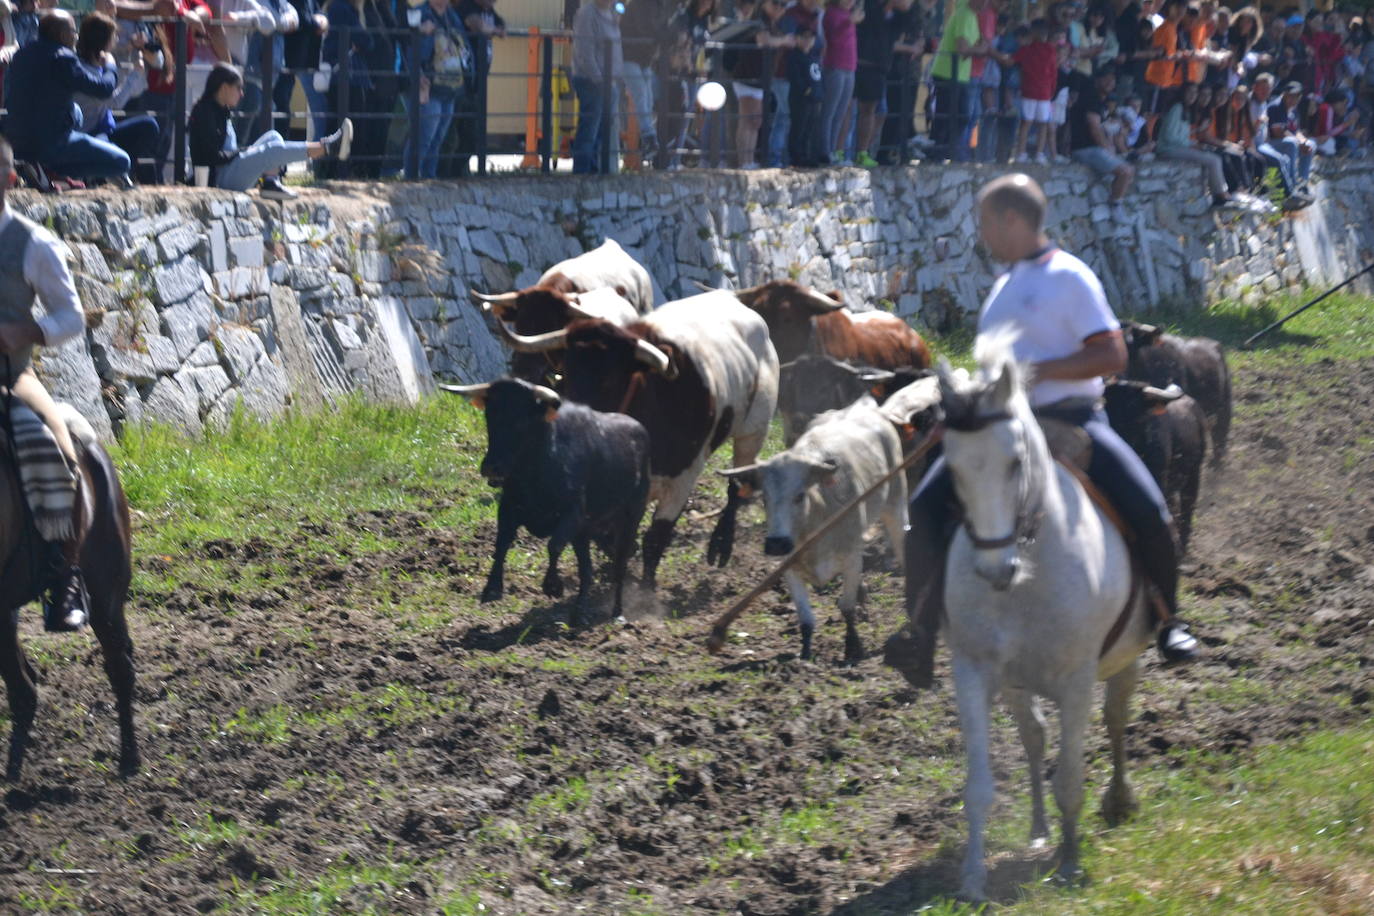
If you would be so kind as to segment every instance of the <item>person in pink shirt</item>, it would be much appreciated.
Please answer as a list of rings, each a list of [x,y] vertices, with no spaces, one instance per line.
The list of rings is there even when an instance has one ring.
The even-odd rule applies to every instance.
[[[1047,40],[1048,25],[1044,19],[1036,19],[1030,25],[1029,41],[1018,48],[1010,57],[1013,63],[1021,68],[1021,119],[1014,148],[1015,160],[1019,162],[1031,161],[1024,150],[1032,124],[1039,125],[1035,162],[1048,162],[1046,150],[1052,134],[1053,102],[1057,87],[1059,53],[1057,48]]]
[[[1340,37],[1330,30],[1327,17],[1318,11],[1312,11],[1308,16],[1306,28],[1301,40],[1309,47],[1312,56],[1313,76],[1312,91],[1321,96],[1331,87],[1335,85],[1336,68],[1345,55]]]
[[[857,48],[856,27],[863,19],[863,9],[854,10],[854,0],[829,0],[822,19],[825,45],[822,61],[823,94],[820,124],[821,137],[827,151],[834,150],[831,159],[832,163],[842,163],[845,158],[844,147],[850,119],[850,107],[857,64]]]

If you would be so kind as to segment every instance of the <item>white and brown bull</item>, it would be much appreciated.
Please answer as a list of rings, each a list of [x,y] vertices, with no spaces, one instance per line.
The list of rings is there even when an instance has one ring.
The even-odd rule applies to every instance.
[[[872,397],[864,396],[848,407],[819,415],[790,449],[758,464],[721,472],[731,479],[762,490],[767,510],[766,555],[786,556],[837,513],[859,500],[843,519],[795,559],[783,577],[798,611],[802,659],[811,658],[815,619],[807,583],[821,585],[840,575],[843,581],[838,605],[846,621],[845,660],[858,661],[864,653],[855,618],[862,581],[864,534],[880,520],[900,566],[908,490],[904,476],[898,473],[860,498],[900,464],[904,456],[896,425],[885,415]]]
[[[656,504],[653,520],[644,537],[644,583],[653,587],[659,562],[672,537],[674,528],[710,455],[728,439],[733,441],[733,466],[753,464],[766,438],[777,397],[778,361],[764,321],[729,293],[718,291],[671,302],[623,328],[600,319],[576,319],[566,328],[534,336],[509,335],[513,346],[525,353],[563,352],[563,396],[598,410],[623,412],[639,420],[650,433],[651,498]],[[731,557],[737,511],[748,494],[736,480],[730,482],[726,506],[710,538],[707,563],[723,566]]]
[[[560,329],[577,318],[599,318],[622,326],[653,310],[656,303],[654,286],[648,271],[611,238],[598,247],[554,265],[546,271],[535,285],[522,290],[488,295],[472,289],[473,300],[495,317],[499,330],[527,336],[541,334]],[[534,383],[542,383],[549,372],[549,360],[516,352],[511,362],[512,375]]]

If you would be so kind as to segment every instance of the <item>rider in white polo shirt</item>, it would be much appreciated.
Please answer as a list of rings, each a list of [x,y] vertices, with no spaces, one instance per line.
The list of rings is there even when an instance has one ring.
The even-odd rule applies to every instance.
[[[1042,229],[1047,203],[1039,184],[1025,174],[1010,174],[991,181],[978,195],[980,235],[993,258],[1013,265],[995,284],[979,318],[979,333],[1009,327],[1018,333],[1013,349],[1018,360],[1033,367],[1032,407],[1039,413],[1080,426],[1093,442],[1088,474],[1138,536],[1135,551],[1145,575],[1156,587],[1172,618],[1161,629],[1157,644],[1167,662],[1189,661],[1198,655],[1197,641],[1176,618],[1177,548],[1170,515],[1162,492],[1138,456],[1110,427],[1099,402],[1104,390],[1103,376],[1123,372],[1128,358],[1118,322],[1093,271],[1079,259],[1053,245]],[[944,557],[958,517],[954,489],[942,458],[935,462],[911,498],[906,568],[930,571],[928,575],[908,577],[909,634],[898,633],[888,644],[888,660],[916,687],[929,687],[944,586]]]

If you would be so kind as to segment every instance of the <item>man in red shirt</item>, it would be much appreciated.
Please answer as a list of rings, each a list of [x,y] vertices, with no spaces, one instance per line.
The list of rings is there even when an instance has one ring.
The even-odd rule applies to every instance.
[[[1045,150],[1051,129],[1053,99],[1057,88],[1057,49],[1047,39],[1048,26],[1044,19],[1036,19],[1030,24],[1029,41],[1010,55],[1010,61],[1021,68],[1021,119],[1014,148],[1016,161],[1021,162],[1031,161],[1025,151],[1026,141],[1032,124],[1039,125],[1035,162],[1048,162]]]

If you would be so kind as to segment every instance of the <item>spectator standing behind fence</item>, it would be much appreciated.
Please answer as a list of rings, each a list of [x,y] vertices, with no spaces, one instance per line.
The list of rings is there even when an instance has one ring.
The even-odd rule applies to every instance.
[[[287,142],[275,131],[266,132],[254,145],[239,149],[230,114],[244,96],[244,79],[236,67],[222,63],[214,66],[208,76],[204,92],[194,106],[188,124],[189,143],[193,168],[206,170],[208,185],[232,191],[246,191],[261,181],[261,196],[270,199],[290,199],[297,195],[280,184],[279,172],[290,163],[329,156],[346,160],[351,152],[352,123],[346,118],[334,134],[313,142]]]
[[[641,160],[646,166],[654,161],[659,149],[659,137],[655,112],[655,66],[660,52],[665,29],[671,17],[671,8],[667,0],[630,0],[620,22],[623,47],[625,87],[638,128]]]
[[[770,81],[768,66],[774,56],[796,44],[795,35],[783,35],[776,27],[783,10],[778,0],[737,0],[736,11],[741,20],[754,22],[754,28],[737,36],[734,40],[737,44],[754,46],[726,50],[722,56],[723,66],[733,79],[732,84],[738,104],[739,114],[735,140],[737,166],[742,169],[758,169],[757,152],[761,144],[760,132],[763,121],[764,92]]]
[[[821,63],[825,45],[818,0],[797,0],[784,14],[784,21],[792,21],[792,31],[797,37],[796,47],[786,53],[788,84],[789,124],[787,138],[788,155],[792,166],[806,168],[819,166],[827,162],[826,140],[821,133],[822,72]]]
[[[820,124],[822,148],[831,164],[840,164],[845,162],[845,141],[848,135],[857,58],[856,26],[865,18],[863,10],[854,8],[854,0],[828,0],[822,19],[825,47],[822,58],[823,97]]]
[[[371,38],[369,50],[363,56],[361,62],[368,72],[372,87],[358,103],[350,102],[350,111],[355,114],[355,136],[350,164],[351,174],[358,177],[375,179],[381,177],[391,122],[401,91],[401,81],[396,72],[397,44],[396,31],[398,27],[389,0],[364,0],[362,12],[364,24]]]
[[[286,131],[289,126],[291,103],[295,85],[299,83],[307,104],[312,136],[317,138],[325,135],[326,102],[324,93],[315,89],[313,76],[320,62],[322,39],[328,27],[328,21],[315,0],[288,0],[296,13],[300,24],[297,29],[285,35],[283,51],[285,69],[278,72],[273,89],[273,106],[275,111],[287,116],[276,120],[275,125],[279,132]]]
[[[954,10],[945,27],[930,71],[935,84],[934,120],[929,132],[944,158],[962,161],[968,157],[960,141],[971,111],[970,81],[973,55],[981,50],[981,34],[977,16],[984,0],[957,0]]]
[[[373,83],[368,62],[373,48],[374,36],[365,24],[364,11],[365,0],[330,0],[324,10],[329,26],[322,43],[321,56],[321,71],[330,74],[326,97],[326,132],[337,131],[344,115],[345,86],[347,90],[347,114],[356,111],[366,112],[376,107],[376,101],[373,97]],[[340,178],[339,160],[323,160],[316,164],[316,173],[323,178]]]
[[[572,141],[573,173],[589,174],[601,171],[599,157],[603,143],[609,143],[611,138],[603,136],[603,120],[610,125],[616,124],[617,85],[623,77],[623,49],[617,13],[613,9],[614,0],[586,0],[575,15],[573,23],[573,86],[579,106],[576,132]],[[610,69],[605,67],[609,51]],[[611,110],[606,112],[608,98]]]
[[[431,0],[419,7],[418,30],[422,36],[419,42],[418,60],[408,61],[409,78],[419,80],[419,137],[408,137],[404,160],[409,171],[411,143],[418,148],[419,176],[408,172],[410,179],[437,177],[440,152],[451,123],[458,98],[471,90],[474,61],[466,29],[460,16],[447,0]]]
[[[1023,163],[1033,160],[1040,163],[1048,162],[1047,148],[1052,130],[1052,101],[1057,91],[1058,63],[1058,51],[1047,39],[1047,22],[1043,19],[1036,19],[1030,24],[1027,42],[1019,47],[1008,59],[1021,69],[1021,119],[1015,144],[1015,161]],[[1033,158],[1026,153],[1026,144],[1032,125],[1037,129],[1037,147]]]
[[[1102,128],[1102,121],[1105,114],[1105,99],[1115,90],[1115,71],[1111,67],[1100,68],[1090,79],[1079,74],[1073,74],[1075,98],[1068,113],[1069,147],[1074,161],[1087,166],[1102,175],[1110,175],[1112,179],[1109,195],[1109,209],[1116,220],[1125,220],[1127,215],[1122,200],[1133,181],[1135,170],[1112,150],[1112,145]]]
[[[159,184],[159,176],[154,164],[159,142],[159,129],[156,119],[147,115],[137,115],[118,120],[113,116],[112,99],[104,100],[77,92],[76,99],[82,115],[81,131],[89,135],[113,143],[128,154],[139,184]],[[107,54],[112,56],[117,34],[115,21],[100,13],[89,13],[82,19],[75,50],[78,58],[92,69],[100,69]],[[121,79],[127,78],[128,74],[121,74]]]
[[[1163,9],[1164,22],[1153,31],[1151,43],[1154,56],[1145,69],[1145,77],[1149,90],[1146,101],[1152,115],[1161,116],[1173,105],[1179,94],[1184,81],[1184,61],[1180,58],[1179,25],[1184,16],[1186,8],[1184,0],[1166,0]]]
[[[40,18],[38,39],[16,52],[8,72],[11,87],[3,132],[14,148],[16,158],[36,164],[49,171],[80,179],[120,179],[128,185],[131,162],[127,153],[114,144],[80,132],[75,94],[80,93],[95,99],[108,99],[113,95],[118,76],[115,60],[106,50],[100,53],[96,67],[86,66],[74,52],[78,33],[70,12],[52,10]]]
[[[879,103],[886,98],[888,76],[893,66],[898,46],[906,47],[902,42],[903,34],[911,29],[910,23],[917,17],[912,8],[913,0],[865,0],[865,16],[856,28],[857,62],[853,97],[857,100],[856,143],[855,164],[865,168],[878,166],[873,147],[878,133],[877,111]]]
[[[471,171],[471,158],[477,154],[479,133],[483,130],[481,119],[482,96],[491,67],[494,53],[493,38],[505,34],[505,21],[494,11],[494,0],[463,0],[455,6],[464,23],[472,49],[474,64],[474,80],[469,90],[460,96],[455,106],[452,131],[444,150],[451,148],[454,155],[448,163],[441,160],[439,174],[443,177],[467,177]]]

